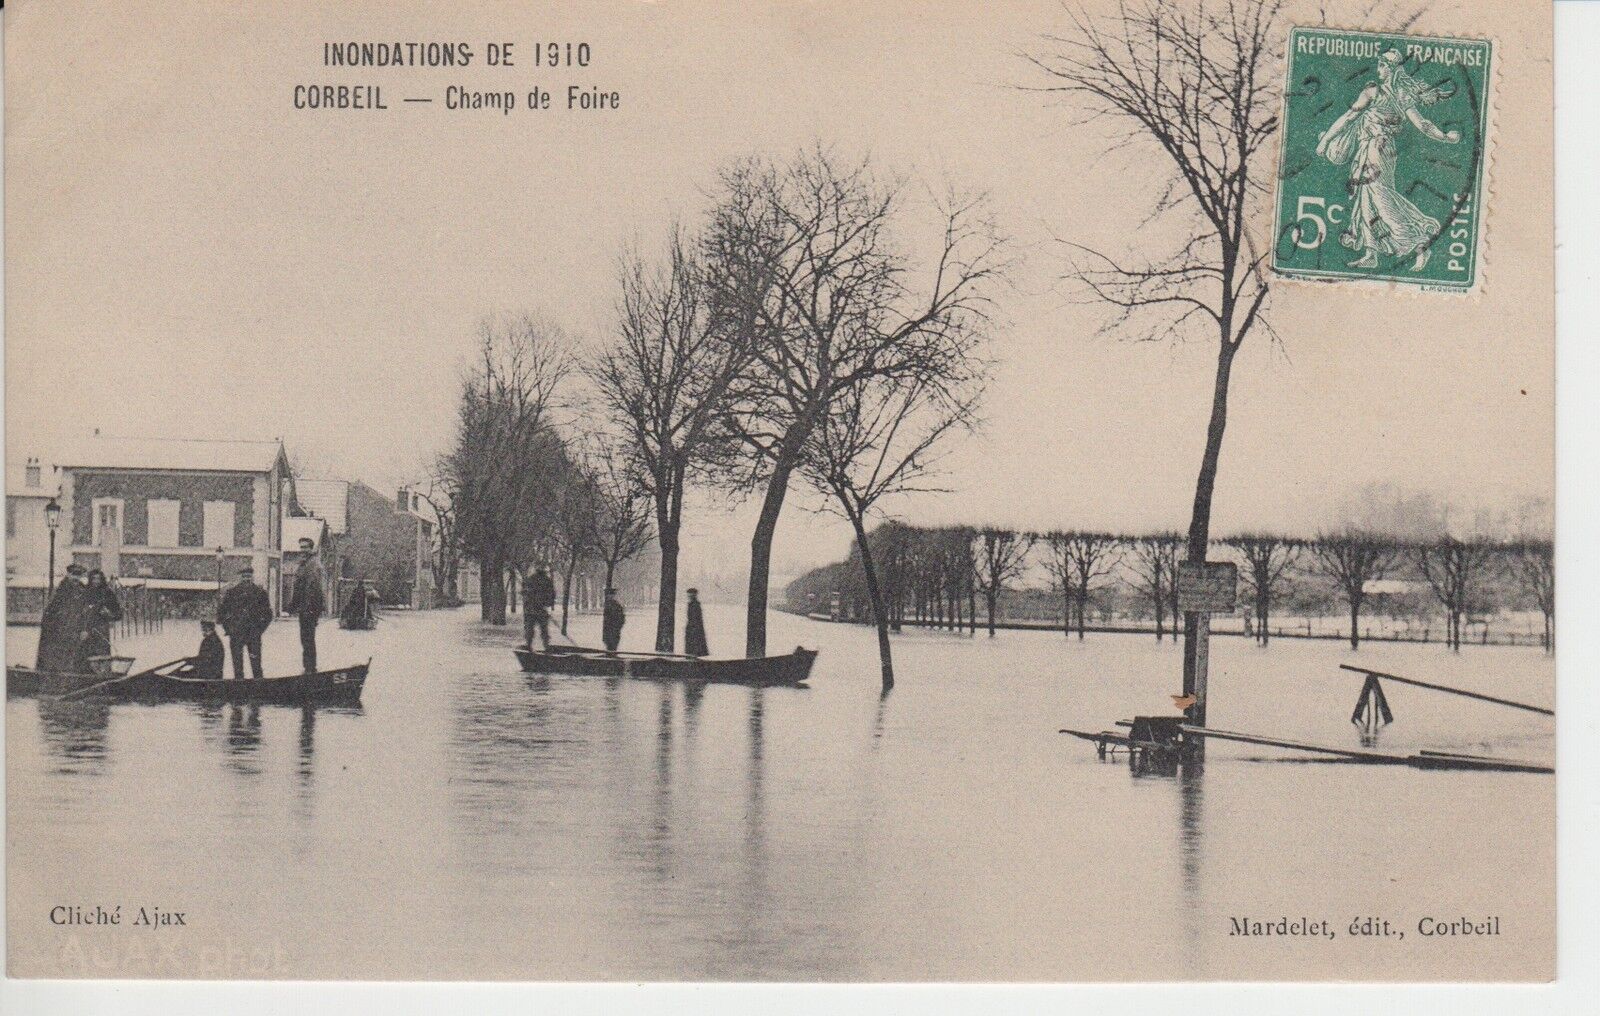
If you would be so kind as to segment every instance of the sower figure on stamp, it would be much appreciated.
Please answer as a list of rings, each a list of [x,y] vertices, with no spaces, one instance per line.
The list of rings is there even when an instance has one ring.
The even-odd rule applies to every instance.
[[[326,607],[324,588],[325,581],[323,569],[314,555],[316,542],[303,536],[298,543],[303,557],[295,576],[291,592],[290,611],[298,617],[303,666],[306,673],[314,673],[317,667],[316,626]]]
[[[547,649],[550,643],[549,630],[550,612],[555,602],[555,588],[547,569],[541,565],[533,574],[524,579],[521,590],[524,621],[525,646],[531,650],[535,629],[539,632],[543,648]]]
[[[272,620],[273,612],[266,591],[253,581],[253,568],[247,566],[239,570],[239,581],[224,594],[218,610],[218,620],[227,634],[235,679],[244,679],[244,655],[249,654],[252,673],[255,680],[264,678],[261,644],[262,636]]]
[[[1349,186],[1352,200],[1348,230],[1339,237],[1341,245],[1363,253],[1349,267],[1376,268],[1379,254],[1398,257],[1416,255],[1410,270],[1421,271],[1431,258],[1430,245],[1441,233],[1441,222],[1421,211],[1396,188],[1397,141],[1407,121],[1429,139],[1454,145],[1461,137],[1459,130],[1444,131],[1420,115],[1418,107],[1435,104],[1448,95],[1410,75],[1403,67],[1404,58],[1396,49],[1386,50],[1377,62],[1378,82],[1367,85],[1352,105],[1320,136],[1316,152],[1336,164],[1350,163]]]
[[[606,652],[617,652],[626,618],[625,610],[617,598],[615,589],[608,587],[605,591],[602,634]]]

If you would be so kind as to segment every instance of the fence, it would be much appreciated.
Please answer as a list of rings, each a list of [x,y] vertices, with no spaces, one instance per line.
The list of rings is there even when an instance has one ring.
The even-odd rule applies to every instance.
[[[118,586],[117,593],[122,609],[122,617],[116,626],[116,634],[119,639],[160,632],[168,613],[168,603],[158,592],[143,584]]]

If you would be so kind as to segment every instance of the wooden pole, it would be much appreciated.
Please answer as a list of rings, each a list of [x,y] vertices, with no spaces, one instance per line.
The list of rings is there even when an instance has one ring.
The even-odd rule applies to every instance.
[[[1555,716],[1554,710],[1448,686],[1418,680],[1347,664],[1340,664],[1341,669],[1373,676],[1387,680],[1438,691],[1549,716]]]

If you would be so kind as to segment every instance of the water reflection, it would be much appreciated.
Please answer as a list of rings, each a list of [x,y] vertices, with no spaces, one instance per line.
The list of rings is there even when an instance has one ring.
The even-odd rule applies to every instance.
[[[107,703],[84,700],[58,701],[40,698],[37,703],[38,712],[45,749],[57,762],[56,772],[67,773],[100,770],[107,760],[107,735],[110,719],[110,707]]]
[[[1201,766],[1185,766],[1178,776],[1179,818],[1178,822],[1180,882],[1183,905],[1181,909],[1183,932],[1191,962],[1197,964],[1201,961],[1204,942],[1201,925],[1201,915],[1205,913],[1202,889],[1202,868],[1204,844],[1204,772]]]
[[[747,876],[747,890],[752,894],[745,897],[752,902],[764,899],[767,871],[765,758],[765,690],[758,687],[749,689],[748,734],[748,757],[744,839],[748,869]]]

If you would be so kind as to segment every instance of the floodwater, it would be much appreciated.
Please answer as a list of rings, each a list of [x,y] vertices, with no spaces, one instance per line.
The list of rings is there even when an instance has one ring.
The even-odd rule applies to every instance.
[[[1420,771],[1402,767],[1304,763],[1279,750],[1215,742],[1205,772],[1185,778],[1137,775],[1058,728],[1104,729],[1133,714],[1172,714],[1180,654],[1150,637],[1003,631],[997,639],[909,631],[894,642],[900,685],[881,699],[871,630],[774,614],[771,645],[821,647],[810,688],[761,690],[522,675],[508,649],[512,637],[460,611],[389,616],[374,633],[321,629],[324,665],[374,657],[360,710],[86,704],[14,699],[6,702],[8,937],[13,976],[714,980],[1547,979],[1554,971],[1554,779],[1548,775]],[[1380,645],[1354,655],[1336,642],[1277,641],[1267,651],[1230,637],[1213,641],[1211,726],[1351,746],[1359,678],[1336,668],[1349,661],[1549,706],[1554,700],[1554,664],[1537,650]],[[1553,758],[1553,722],[1545,717],[1395,685],[1386,689],[1396,717],[1379,746]],[[1234,918],[1327,921],[1335,938],[1231,936]],[[148,664],[180,655],[198,638],[186,622],[124,645]],[[289,672],[299,664],[293,624],[279,622],[267,636],[268,672]],[[1497,936],[1422,936],[1417,922],[1499,919]],[[121,909],[119,926],[54,926],[57,906]],[[734,609],[709,608],[713,650],[735,650],[743,624]],[[623,646],[646,649],[654,627],[649,608],[635,608]],[[140,907],[184,914],[183,927],[133,925]],[[35,630],[8,630],[8,658],[31,661]],[[1405,937],[1353,937],[1351,922],[1371,915]],[[572,635],[592,645],[598,620],[581,617]]]

